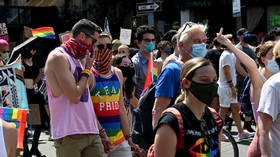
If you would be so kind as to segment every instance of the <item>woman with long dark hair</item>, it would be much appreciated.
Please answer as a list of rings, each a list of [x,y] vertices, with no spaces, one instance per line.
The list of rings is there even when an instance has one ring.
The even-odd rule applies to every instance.
[[[32,146],[31,150],[29,151],[27,143],[27,133],[28,133],[27,129],[25,134],[24,141],[24,152],[23,156],[26,157],[34,155],[38,157],[42,157],[41,153],[38,148],[38,143],[40,136],[42,128],[43,123],[46,121],[48,116],[44,108],[45,102],[43,95],[39,92],[36,89],[37,84],[41,79],[43,75],[43,71],[33,60],[33,56],[37,53],[36,46],[31,43],[22,48],[21,54],[22,56],[22,65],[23,65],[25,69],[24,74],[24,80],[26,88],[28,101],[30,110],[31,124],[35,128],[33,137]]]

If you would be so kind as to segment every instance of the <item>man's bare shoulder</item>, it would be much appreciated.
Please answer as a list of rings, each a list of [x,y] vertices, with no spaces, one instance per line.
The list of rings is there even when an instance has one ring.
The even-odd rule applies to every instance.
[[[64,64],[67,62],[67,59],[64,53],[63,53],[59,50],[57,49],[53,49],[55,50],[51,51],[47,59],[46,64],[50,67],[55,67],[59,65]]]

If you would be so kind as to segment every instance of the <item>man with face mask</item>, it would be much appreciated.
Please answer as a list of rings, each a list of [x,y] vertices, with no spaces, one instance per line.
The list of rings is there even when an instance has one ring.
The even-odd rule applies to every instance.
[[[154,129],[157,124],[162,112],[170,105],[174,104],[175,100],[180,92],[180,77],[181,65],[190,59],[194,57],[205,57],[207,52],[206,45],[206,33],[205,35],[206,27],[207,26],[190,22],[186,22],[178,31],[175,36],[177,39],[177,47],[176,51],[178,51],[179,57],[175,55],[171,57],[173,57],[163,69],[157,81],[156,89],[155,94],[155,100],[153,110],[153,119],[152,123]]]
[[[135,95],[137,99],[139,99],[144,87],[145,82],[147,73],[148,64],[149,58],[149,54],[152,53],[153,53],[153,49],[155,48],[155,31],[152,27],[145,25],[144,25],[137,28],[135,36],[136,36],[136,43],[139,48],[139,52],[131,58],[135,68],[135,82],[137,82],[135,91]]]
[[[9,57],[9,45],[7,41],[2,39],[0,39],[0,66],[4,66],[5,64],[6,59]]]
[[[47,85],[49,106],[50,110],[52,139],[56,140],[54,142],[57,157],[91,157],[93,156],[104,157],[104,148],[107,149],[108,138],[105,134],[101,134],[101,127],[96,118],[88,87],[88,78],[91,77],[90,72],[91,66],[92,68],[94,58],[89,54],[90,50],[92,53],[93,46],[97,39],[102,29],[94,23],[86,19],[82,19],[75,24],[72,29],[72,37],[68,41],[52,51],[49,55],[46,62],[45,71]],[[85,57],[85,66],[82,65],[80,59]],[[103,141],[104,147],[101,145]]]
[[[94,108],[96,112],[97,117],[102,127],[100,134],[102,134],[106,132],[108,136],[114,147],[111,152],[109,152],[108,157],[132,157],[131,146],[135,152],[141,152],[141,150],[138,145],[137,145],[132,142],[129,124],[124,104],[123,95],[123,76],[121,70],[112,66],[111,67],[112,49],[111,36],[105,33],[101,33],[96,43],[95,63],[92,68],[91,72],[93,76],[93,81],[90,80],[90,92]]]
[[[240,42],[235,47],[244,52],[254,60],[256,59],[256,57],[254,51],[254,47],[249,44],[251,36],[251,35],[246,28],[240,28],[237,32],[237,36]],[[236,61],[237,79],[236,87],[237,91],[237,99],[239,103],[242,92],[245,87],[244,81],[246,76],[248,75],[246,67],[243,64],[242,65],[238,59]],[[252,115],[245,115],[245,119],[244,128],[251,132],[253,132],[253,129],[251,129],[251,122]]]

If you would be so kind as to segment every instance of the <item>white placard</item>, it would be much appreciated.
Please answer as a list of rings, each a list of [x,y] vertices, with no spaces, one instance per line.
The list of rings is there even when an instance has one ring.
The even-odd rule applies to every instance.
[[[3,40],[9,41],[8,31],[6,25],[6,23],[0,23],[0,39],[5,39]]]
[[[130,29],[125,29],[121,28],[120,31],[120,39],[121,43],[126,45],[130,45],[131,39],[132,30]]]
[[[233,5],[232,4],[233,8],[233,17],[240,17],[241,15],[241,11],[240,0],[234,0],[232,1]]]

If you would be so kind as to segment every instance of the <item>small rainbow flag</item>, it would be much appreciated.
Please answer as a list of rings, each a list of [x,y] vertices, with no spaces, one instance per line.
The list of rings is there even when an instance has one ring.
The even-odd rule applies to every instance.
[[[153,81],[157,80],[158,76],[157,65],[154,60],[153,53],[150,53],[148,65],[147,72],[147,74],[143,90],[144,92]]]
[[[1,118],[7,122],[11,123],[12,124],[17,128],[18,136],[17,148],[19,149],[23,149],[24,147],[23,145],[24,137],[26,122],[28,110],[12,108],[5,108],[1,107],[0,110],[0,118]]]
[[[32,33],[34,37],[38,37],[49,38],[55,38],[56,36],[54,30],[54,28],[52,27],[42,27],[38,28],[32,29]]]

